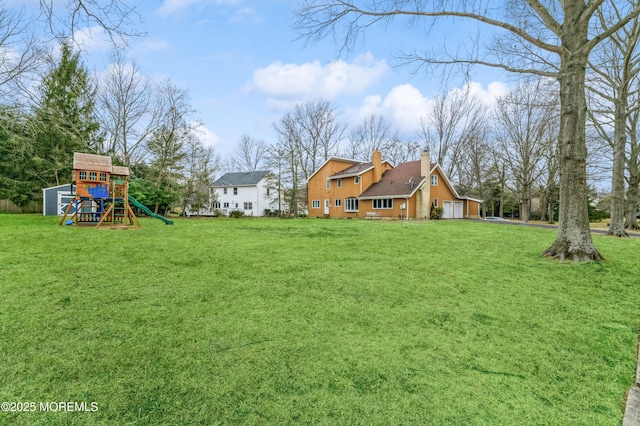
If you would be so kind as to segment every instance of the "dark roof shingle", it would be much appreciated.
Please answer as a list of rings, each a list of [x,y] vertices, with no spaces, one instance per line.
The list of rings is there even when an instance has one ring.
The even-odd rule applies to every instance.
[[[269,171],[257,171],[253,172],[241,172],[227,173],[222,176],[213,183],[213,187],[232,186],[246,186],[255,185],[266,176],[271,172]]]
[[[372,185],[361,194],[360,198],[397,197],[410,196],[417,188],[419,184],[423,181],[425,177],[420,175],[421,171],[421,161],[411,161],[413,162],[400,163],[396,168],[386,171],[379,182]],[[430,167],[433,167],[433,162]]]

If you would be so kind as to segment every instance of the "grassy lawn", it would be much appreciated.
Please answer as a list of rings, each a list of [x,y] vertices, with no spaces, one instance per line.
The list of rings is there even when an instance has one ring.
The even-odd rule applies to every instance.
[[[554,241],[555,230],[461,221],[400,222],[300,219],[177,220],[174,226],[143,218],[141,231],[115,231],[57,226],[57,219],[31,215],[0,215],[0,401],[52,401],[97,402],[97,412],[0,413],[0,424],[48,425],[89,424],[177,425],[246,424],[621,424],[625,393],[634,381],[640,321],[640,239],[622,240],[594,235],[595,244],[608,261],[600,264],[560,264],[540,258],[540,253]]]

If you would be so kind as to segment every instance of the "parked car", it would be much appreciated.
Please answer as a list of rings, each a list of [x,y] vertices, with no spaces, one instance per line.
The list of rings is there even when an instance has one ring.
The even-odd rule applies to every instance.
[[[484,220],[493,221],[504,221],[506,220],[500,217],[494,216],[488,216],[484,218]]]

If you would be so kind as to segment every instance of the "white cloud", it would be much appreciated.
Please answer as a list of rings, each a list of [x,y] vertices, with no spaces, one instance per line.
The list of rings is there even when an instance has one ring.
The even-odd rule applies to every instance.
[[[485,90],[481,83],[471,81],[467,84],[466,88],[468,88],[470,94],[480,100],[488,107],[493,107],[496,103],[497,98],[504,95],[508,92],[508,88],[503,82],[493,82],[489,84]],[[465,89],[464,87],[462,88],[457,88],[450,91],[451,92],[459,92]]]
[[[213,132],[209,129],[202,123],[193,122],[190,124],[195,125],[196,131],[200,139],[205,146],[211,146],[215,145],[220,141],[220,137]]]
[[[89,52],[108,51],[112,46],[110,39],[103,28],[98,26],[93,26],[80,29],[73,34],[73,41],[85,52]]]
[[[374,114],[384,117],[392,126],[398,130],[401,135],[409,137],[413,137],[419,130],[421,116],[428,114],[432,107],[432,100],[423,96],[419,89],[410,84],[403,84],[392,88],[383,99],[381,95],[372,95],[365,98],[362,105],[356,109],[347,111],[348,121],[353,125],[361,124],[365,117]]]
[[[371,95],[365,98],[361,106],[346,112],[349,123],[356,125],[361,124],[365,117],[375,114],[383,117],[405,137],[415,137],[419,131],[422,117],[427,117],[431,114],[434,100],[423,95],[417,88],[410,84],[405,84],[393,87],[384,97],[377,95]],[[470,93],[480,99],[489,109],[494,106],[497,98],[509,90],[503,82],[492,82],[485,88],[479,83],[471,81],[468,85]],[[462,91],[466,88],[454,88],[449,93]]]
[[[254,71],[252,81],[246,86],[249,92],[265,95],[271,98],[271,104],[320,98],[332,100],[344,95],[361,93],[378,81],[390,69],[384,61],[375,61],[370,53],[357,57],[352,64],[339,60],[323,65],[318,61],[301,64],[284,64],[279,61],[274,62],[264,68],[260,68]]]
[[[171,47],[170,43],[165,40],[156,38],[147,38],[136,44],[132,49],[134,56],[138,54],[142,55],[147,53],[165,50],[169,49]]]

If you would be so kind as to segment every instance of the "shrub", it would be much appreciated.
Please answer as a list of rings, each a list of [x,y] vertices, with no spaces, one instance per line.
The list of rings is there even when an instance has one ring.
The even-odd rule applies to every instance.
[[[445,210],[441,207],[436,207],[432,204],[431,208],[430,217],[432,219],[441,219],[443,215],[444,211]]]
[[[239,218],[244,216],[244,212],[240,210],[234,210],[229,213],[229,216],[235,218]]]

